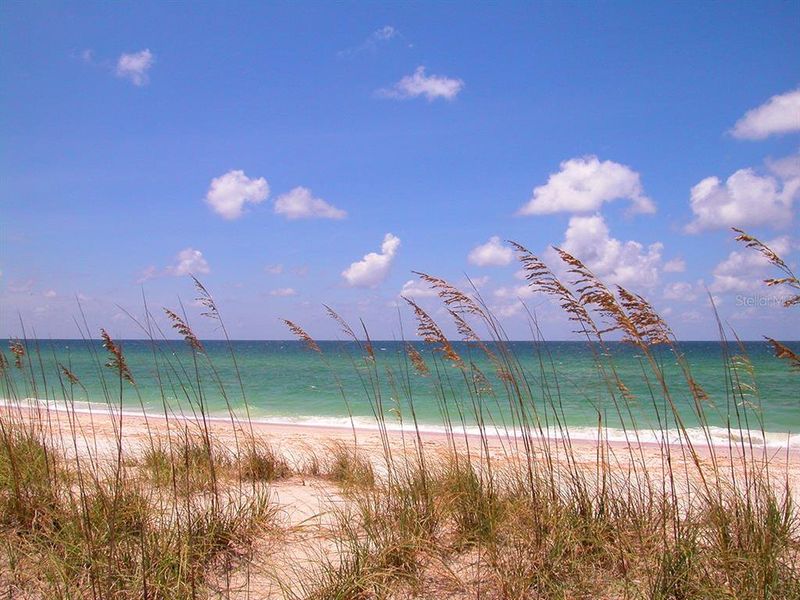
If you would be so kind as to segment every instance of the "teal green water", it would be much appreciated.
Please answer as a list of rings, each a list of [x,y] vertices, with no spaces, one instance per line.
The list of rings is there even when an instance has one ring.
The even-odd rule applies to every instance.
[[[199,356],[196,364],[184,342],[120,341],[136,385],[123,384],[122,406],[129,410],[163,413],[164,402],[174,411],[190,415],[201,394],[210,412],[222,416],[227,414],[226,401],[237,412],[244,415],[244,403],[236,366],[252,417],[265,420],[349,426],[344,394],[359,425],[374,425],[372,385],[364,382],[376,372],[389,425],[400,426],[400,412],[408,425],[410,415],[405,382],[409,383],[417,416],[423,427],[434,429],[442,426],[442,388],[452,416],[463,405],[467,427],[477,422],[461,371],[437,359],[426,344],[414,343],[433,371],[439,370],[441,377],[420,377],[406,362],[402,342],[374,342],[376,357],[375,372],[366,367],[355,343],[321,342],[324,358],[295,341],[236,341],[229,345],[218,341],[204,342],[207,356]],[[747,401],[749,426],[756,429],[759,417],[777,444],[800,445],[800,429],[800,375],[790,371],[786,362],[777,360],[765,342],[746,342],[743,347],[754,369],[754,382],[743,368],[738,371],[742,382],[754,387],[735,403],[730,390],[735,384],[724,366],[722,346],[717,342],[685,342],[678,346],[691,366],[693,376],[710,397],[706,406],[710,425],[724,429],[730,420],[735,424],[737,405]],[[599,417],[612,430],[621,425],[607,384],[597,369],[593,348],[583,342],[507,343],[522,367],[541,418],[552,424],[554,415],[544,396],[558,397],[563,422],[574,431],[596,432]],[[75,402],[119,402],[120,384],[113,371],[103,366],[108,358],[99,341],[52,340],[39,342],[39,352],[30,352],[32,363],[20,371],[12,367],[3,382],[5,399],[35,398],[62,402],[66,393],[58,378],[57,362],[68,366],[82,384],[73,388]],[[644,432],[660,429],[656,409],[664,406],[663,394],[651,395],[651,386],[658,387],[640,352],[626,344],[610,343],[610,355],[620,377],[633,396],[628,404],[638,429]],[[501,428],[513,425],[503,384],[493,375],[493,367],[480,350],[455,342],[456,349],[485,373],[494,392],[481,399],[485,419]],[[690,428],[698,424],[691,408],[691,396],[671,351],[664,349],[655,352],[665,371],[673,398]],[[788,344],[800,353],[800,342]],[[549,375],[542,376],[542,364]]]

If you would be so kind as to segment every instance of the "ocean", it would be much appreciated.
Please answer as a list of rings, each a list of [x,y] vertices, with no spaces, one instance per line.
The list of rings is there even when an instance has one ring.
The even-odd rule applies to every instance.
[[[99,340],[39,340],[37,353],[31,341],[22,371],[10,366],[2,383],[3,401],[36,400],[63,407],[67,397],[80,410],[110,401],[128,411],[164,414],[165,405],[171,413],[191,416],[201,398],[209,413],[220,418],[228,417],[228,407],[244,417],[246,401],[252,419],[270,422],[349,427],[348,403],[357,427],[375,427],[376,388],[388,428],[411,427],[411,401],[421,430],[443,431],[443,406],[457,425],[476,432],[479,412],[488,430],[513,431],[515,422],[506,389],[487,356],[477,347],[454,341],[454,349],[486,377],[477,376],[480,399],[468,392],[470,379],[422,342],[411,343],[425,359],[432,374],[422,377],[406,359],[405,342],[373,341],[375,362],[365,361],[356,342],[320,341],[321,355],[295,341],[204,341],[205,355],[194,355],[183,341],[119,340],[136,385],[120,383],[115,371],[105,366],[108,356]],[[674,433],[674,420],[668,416],[658,381],[637,348],[621,343],[609,343],[602,364],[613,364],[627,391],[625,401],[597,368],[597,347],[584,342],[507,342],[524,375],[524,381],[541,422],[552,435],[562,435],[565,427],[574,438],[596,438],[599,423],[608,439],[624,439],[623,420],[629,432],[634,427],[643,441],[658,441],[664,428]],[[678,345],[695,379],[709,397],[703,403],[713,441],[723,444],[740,435],[738,422],[754,432],[763,428],[768,434],[750,436],[757,442],[776,447],[800,447],[800,374],[791,371],[787,362],[776,359],[766,342],[744,342],[742,349],[731,343],[728,353],[747,356],[747,361],[734,359],[735,370],[726,369],[720,342],[683,342]],[[672,351],[660,347],[654,353],[665,374],[672,399],[693,436],[704,437],[692,407],[693,397]],[[64,377],[59,381],[59,362],[77,376],[79,384],[71,386]],[[800,353],[800,341],[787,344]],[[13,356],[5,350],[6,358],[13,364]]]

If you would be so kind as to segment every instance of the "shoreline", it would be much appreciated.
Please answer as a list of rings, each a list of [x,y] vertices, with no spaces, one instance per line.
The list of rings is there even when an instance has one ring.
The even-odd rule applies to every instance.
[[[597,446],[599,441],[612,447],[625,448],[632,446],[657,449],[667,446],[676,449],[686,446],[686,440],[674,429],[667,431],[668,436],[666,442],[661,436],[662,432],[650,429],[628,430],[604,427],[598,437],[598,427],[568,426],[566,436],[557,431],[548,431],[544,436],[534,429],[531,437],[537,444],[546,440],[551,443],[567,441],[572,444]],[[743,445],[748,452],[752,444],[752,452],[784,453],[800,459],[800,434],[788,432],[762,432],[758,429],[742,430],[711,426],[708,431],[712,434],[711,445],[715,451],[734,449],[740,453]],[[264,430],[285,428],[298,431],[309,430],[319,433],[352,435],[353,431],[367,435],[380,433],[380,429],[373,417],[354,416],[352,425],[348,417],[320,416],[301,416],[295,417],[274,417],[250,416],[250,424]],[[0,398],[0,410],[48,410],[58,412],[108,416],[112,409],[117,417],[121,412],[105,403],[77,402],[70,408],[64,400],[46,402],[35,398],[26,398],[27,406]],[[151,419],[193,422],[200,418],[191,414],[171,412],[168,417],[162,412],[152,412],[122,408],[122,416],[135,419]],[[418,431],[422,438],[448,439],[448,430],[442,425],[420,423]],[[689,427],[690,441],[698,452],[710,452],[705,430],[699,427]],[[522,432],[487,427],[484,432],[487,438],[495,441],[522,439]],[[386,422],[386,431],[391,436],[416,435],[417,431],[411,423]],[[458,438],[480,439],[481,434],[477,426],[458,427],[454,426],[451,433]],[[213,423],[231,425],[230,415],[206,414],[206,420]],[[235,422],[241,426],[249,422],[245,415],[235,414]],[[728,437],[729,432],[737,437]]]
[[[622,476],[643,468],[656,478],[664,476],[670,462],[675,472],[697,473],[697,467],[710,468],[716,463],[722,472],[741,472],[745,462],[769,469],[771,482],[778,490],[786,485],[795,497],[800,497],[800,450],[786,448],[744,447],[740,444],[710,447],[706,444],[693,444],[694,457],[686,445],[615,441],[549,439],[536,436],[531,440],[531,449],[536,461],[552,460],[561,468],[575,467],[593,472],[602,461]],[[256,439],[267,443],[298,467],[310,458],[328,455],[335,445],[354,446],[368,458],[379,472],[383,470],[386,447],[380,431],[375,429],[356,428],[356,444],[352,428],[284,423],[280,424],[241,420],[232,425],[230,418],[207,418],[208,427],[213,438],[229,451],[235,453],[241,439],[249,436],[251,427]],[[99,410],[81,412],[51,407],[30,408],[0,404],[0,415],[37,420],[48,428],[50,436],[58,438],[65,450],[72,452],[70,434],[82,441],[77,450],[80,454],[109,458],[117,451],[119,413],[111,413],[106,405],[95,405]],[[456,435],[451,439],[443,432],[421,432],[420,438],[424,452],[442,456],[454,451],[472,454],[476,458],[485,450],[497,464],[511,464],[525,457],[522,439],[487,435],[485,447],[475,435]],[[167,437],[189,426],[202,427],[202,419],[189,416],[170,416],[123,412],[123,446],[135,454],[156,439]],[[386,439],[392,451],[411,457],[416,437],[414,432],[389,430]]]

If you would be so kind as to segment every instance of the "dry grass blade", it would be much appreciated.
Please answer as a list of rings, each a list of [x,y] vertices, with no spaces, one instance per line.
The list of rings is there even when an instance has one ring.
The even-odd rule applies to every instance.
[[[524,273],[529,286],[555,298],[570,320],[577,322],[581,325],[581,329],[575,333],[585,333],[587,326],[594,334],[599,333],[587,310],[568,288],[566,288],[542,261],[525,247],[516,242],[509,240],[508,242],[516,251]]]
[[[25,348],[20,340],[12,340],[10,343],[10,352],[14,355],[15,365],[18,369],[21,369],[23,365],[22,360],[25,355]]]
[[[700,384],[693,378],[689,376],[688,380],[687,380],[693,397],[702,402],[706,402],[710,399],[708,394]]]
[[[669,327],[646,299],[639,295],[631,292],[621,286],[617,286],[620,297],[620,302],[625,310],[632,325],[637,329],[638,339],[649,345],[658,344],[670,344],[672,333]]]
[[[120,377],[132,384],[136,384],[121,349],[112,339],[105,329],[101,329],[100,331],[103,342],[103,347],[110,353],[110,358],[106,366],[115,370],[119,373]]]
[[[284,323],[293,334],[311,350],[320,353],[322,352],[319,346],[313,339],[303,328],[291,321],[283,318]]]
[[[61,363],[58,363],[58,365],[63,374],[71,384],[75,385],[79,384],[79,380],[77,376],[68,368]]]
[[[328,316],[337,322],[343,332],[344,333],[353,340],[357,340],[356,334],[349,324],[333,309],[329,305],[323,304],[324,307]]]
[[[462,337],[463,341],[480,343],[481,341],[479,337],[472,327],[468,324],[461,314],[455,310],[448,308],[448,312],[453,320],[459,333]]]
[[[791,368],[800,371],[800,356],[782,343],[774,339],[767,337],[765,338],[773,348],[774,353],[777,358],[789,361]]]
[[[362,343],[357,337],[354,331],[346,320],[339,315],[336,311],[326,304],[323,304],[329,317],[335,320],[345,334],[365,349],[368,358],[374,361],[375,360],[374,349],[371,343],[367,340]]]
[[[579,300],[582,305],[594,307],[595,311],[609,321],[609,326],[599,332],[601,334],[620,331],[627,342],[642,346],[644,345],[638,331],[612,292],[593,273],[582,261],[560,248],[553,246],[563,262],[567,265],[569,272],[575,276],[573,283],[577,291]]]
[[[493,388],[489,380],[476,364],[472,361],[470,361],[470,371],[475,389],[481,396],[493,395]]]
[[[460,367],[464,366],[461,358],[455,350],[450,342],[436,323],[425,310],[412,300],[403,296],[403,298],[413,309],[418,322],[418,326],[417,330],[418,334],[425,342],[433,344],[436,350],[442,353],[445,358]]]
[[[215,302],[211,294],[205,287],[194,275],[190,275],[196,288],[200,295],[196,299],[206,310],[206,312],[200,313],[204,316],[212,319],[219,320],[219,312]]]
[[[776,286],[786,286],[796,291],[800,289],[800,281],[781,257],[768,246],[753,236],[740,229],[734,227],[732,230],[739,234],[734,240],[745,243],[746,247],[754,249],[767,259],[769,263],[781,270],[785,276],[778,278],[768,278],[763,280],[766,285],[771,287]],[[794,306],[800,304],[800,294],[796,293],[783,302],[785,307]]]
[[[420,352],[410,344],[407,343],[405,347],[406,353],[418,374],[422,376],[427,376],[431,373]]]
[[[412,271],[417,275],[434,289],[445,305],[454,310],[460,314],[466,313],[485,318],[485,313],[472,298],[443,279],[422,272]]]
[[[204,352],[204,347],[186,322],[178,315],[174,312],[166,308],[162,308],[172,324],[172,327],[180,333],[191,348],[199,352]]]
[[[739,234],[734,240],[745,243],[746,247],[754,249],[766,257],[769,262],[779,268],[783,269],[787,268],[786,263],[780,258],[781,257],[765,244],[753,236],[740,229],[733,227],[732,230]]]

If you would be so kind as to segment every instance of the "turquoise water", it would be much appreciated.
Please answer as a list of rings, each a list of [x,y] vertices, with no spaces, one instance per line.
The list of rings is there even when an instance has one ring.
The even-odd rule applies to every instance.
[[[211,414],[227,416],[226,399],[236,412],[244,415],[244,403],[236,366],[252,417],[262,420],[350,426],[344,394],[359,425],[374,426],[372,385],[367,381],[377,373],[386,420],[392,427],[410,423],[408,394],[400,388],[410,384],[415,409],[422,428],[441,428],[442,392],[454,420],[457,406],[463,406],[467,427],[476,425],[475,413],[461,371],[448,364],[423,343],[413,344],[439,376],[420,377],[405,360],[404,344],[390,341],[375,342],[375,371],[364,364],[356,343],[320,342],[323,357],[295,341],[232,341],[235,365],[226,342],[204,341],[206,356],[195,358],[183,342],[129,340],[120,342],[136,384],[123,384],[122,404],[127,410],[163,413],[164,403],[174,412],[190,415],[201,394]],[[544,400],[546,388],[554,400],[558,394],[563,420],[571,430],[591,436],[597,429],[599,417],[612,432],[621,426],[608,386],[596,367],[593,348],[584,342],[507,343],[522,367],[542,421],[553,423],[553,408]],[[71,390],[77,403],[119,401],[120,384],[114,371],[103,366],[108,357],[99,341],[51,340],[38,342],[39,352],[29,352],[33,363],[21,371],[10,367],[1,392],[6,399],[34,398],[63,403],[65,394],[58,377],[57,362],[68,366],[81,382]],[[745,342],[744,349],[755,371],[754,390],[746,395],[751,428],[755,428],[760,417],[774,444],[800,446],[800,430],[800,376],[790,371],[786,362],[775,359],[767,343]],[[730,419],[734,421],[737,407],[729,391],[732,384],[724,368],[722,346],[717,342],[687,342],[679,344],[695,378],[710,397],[706,405],[710,425],[723,430]],[[639,431],[660,430],[654,402],[663,409],[664,399],[640,352],[627,344],[611,343],[608,347],[617,372],[632,396],[628,404]],[[502,428],[513,424],[502,382],[494,376],[492,365],[479,349],[455,342],[455,349],[484,373],[495,395],[485,394],[481,405],[486,421]],[[689,428],[698,425],[691,408],[691,397],[672,353],[666,348],[655,352],[666,374],[672,394]],[[749,375],[741,368],[740,379],[750,385]],[[800,342],[788,345],[800,353]],[[28,374],[33,366],[35,389]],[[549,374],[542,377],[542,364]]]

